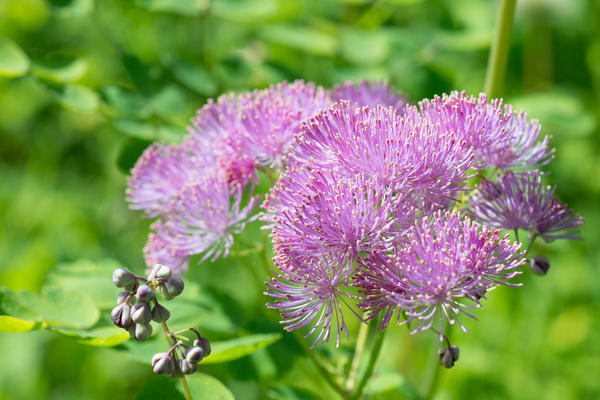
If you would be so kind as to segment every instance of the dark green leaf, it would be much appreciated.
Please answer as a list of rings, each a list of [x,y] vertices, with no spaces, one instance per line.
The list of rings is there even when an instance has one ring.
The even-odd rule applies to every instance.
[[[136,0],[136,4],[139,6],[154,12],[163,12],[177,14],[185,16],[199,16],[209,7],[209,0]]]
[[[152,378],[145,382],[136,397],[137,400],[184,400],[185,397],[176,384],[177,380],[163,376],[154,375]]]
[[[94,4],[94,0],[48,0],[52,7],[52,12],[57,15],[67,17],[79,17],[87,15],[93,10]]]
[[[76,84],[64,84],[64,85],[44,79],[38,80],[54,95],[61,104],[67,108],[85,111],[92,111],[97,109],[98,105],[98,95],[92,90],[84,86]]]
[[[29,59],[25,53],[16,43],[9,39],[0,36],[0,76],[16,77],[24,75],[28,72],[30,65]]]
[[[305,389],[299,388],[295,388],[285,385],[280,385],[275,386],[268,391],[267,395],[269,400],[317,400],[322,399],[322,396],[316,394],[309,391]]]
[[[101,92],[106,103],[121,115],[139,118],[147,118],[152,114],[152,110],[146,99],[135,92],[118,85],[110,85],[103,88]]]
[[[143,141],[161,141],[174,143],[175,142],[179,142],[187,132],[183,129],[174,126],[161,124],[157,125],[147,121],[124,118],[117,118],[113,120],[115,128],[133,138],[140,139]]]
[[[259,32],[260,36],[269,42],[291,47],[299,50],[318,55],[331,56],[335,54],[338,44],[335,36],[329,34],[316,29],[297,25],[272,25],[270,24],[263,27]]]
[[[128,174],[130,170],[135,164],[139,157],[143,152],[152,142],[149,140],[144,140],[133,137],[125,140],[122,146],[117,159],[117,165],[121,171]]]
[[[215,94],[218,87],[214,79],[201,65],[192,63],[186,60],[179,58],[168,58],[166,61],[176,78],[183,84],[202,95],[211,96]]]

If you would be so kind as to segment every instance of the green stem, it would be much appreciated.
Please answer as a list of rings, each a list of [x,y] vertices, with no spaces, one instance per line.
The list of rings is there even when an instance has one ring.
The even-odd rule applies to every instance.
[[[538,236],[537,235],[533,235],[531,239],[527,249],[525,253],[525,258],[529,253],[529,252],[533,246],[534,243]]]
[[[192,400],[192,397],[185,376],[181,376],[180,379],[181,385],[182,385],[186,400]],[[167,322],[162,322],[161,325],[165,336],[170,346],[172,346],[176,343],[170,335],[170,331],[166,323]],[[157,304],[156,301],[155,299],[155,303]]]
[[[438,356],[439,345],[437,340],[434,344],[429,366],[428,381],[423,392],[422,400],[430,400],[435,393],[439,379],[439,376],[441,368],[441,364]],[[448,323],[444,323],[444,332],[447,332],[443,336],[447,344],[450,348],[450,339],[452,332]],[[434,332],[439,334],[438,330],[434,330]]]
[[[496,25],[494,37],[491,47],[486,76],[485,87],[485,91],[490,98],[498,98],[502,93],[505,77],[511,35],[513,24],[516,0],[500,0],[499,11],[496,21]]]
[[[338,393],[342,398],[346,399],[349,397],[349,393],[337,382],[335,378],[326,367],[319,358],[315,355],[313,350],[309,348],[304,337],[300,333],[299,331],[295,330],[293,332],[295,337],[297,341],[304,351],[315,365],[319,371],[324,380],[328,383],[330,387]]]
[[[351,400],[355,400],[360,398],[365,387],[374,370],[376,364],[382,347],[385,336],[386,329],[378,333],[375,342],[373,346],[366,370],[354,392],[350,398]]]
[[[516,241],[520,241],[519,240],[518,228],[515,228],[514,230]]]
[[[346,385],[347,390],[351,390],[354,388],[362,354],[363,354],[369,328],[369,325],[361,322],[360,325],[353,358],[351,368]]]

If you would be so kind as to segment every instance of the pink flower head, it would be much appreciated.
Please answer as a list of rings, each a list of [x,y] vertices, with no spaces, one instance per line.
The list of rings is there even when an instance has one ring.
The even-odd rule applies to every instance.
[[[342,100],[346,100],[356,104],[358,106],[369,106],[374,107],[379,105],[386,107],[391,106],[400,110],[408,103],[407,98],[399,94],[385,81],[375,82],[363,81],[355,83],[346,80],[343,84],[334,86],[331,90],[331,97],[334,102]]]

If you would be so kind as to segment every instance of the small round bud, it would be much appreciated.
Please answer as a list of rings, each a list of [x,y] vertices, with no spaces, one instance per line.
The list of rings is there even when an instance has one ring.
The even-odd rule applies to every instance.
[[[186,355],[186,360],[191,364],[196,364],[201,361],[204,357],[204,349],[198,346],[192,346],[187,350]]]
[[[129,328],[129,332],[132,338],[138,341],[142,341],[147,339],[152,333],[152,326],[149,324],[132,324]]]
[[[158,353],[153,356],[152,360],[152,364],[153,370],[156,374],[167,374],[171,373],[174,367],[174,362],[172,358],[168,353]]]
[[[146,284],[143,284],[138,287],[136,294],[137,299],[142,302],[146,302],[147,303],[154,299],[154,291],[150,286]]]
[[[138,302],[132,306],[131,311],[131,317],[133,321],[139,324],[146,324],[150,322],[152,318],[152,315],[149,304],[142,302]]]
[[[184,375],[182,369],[182,360],[175,360],[174,365],[174,367],[170,374],[168,376],[173,378],[177,377],[181,377]]]
[[[165,299],[170,300],[182,293],[184,287],[184,283],[182,279],[178,278],[169,278],[165,284],[161,286],[161,292],[165,298]]]
[[[131,294],[127,291],[121,291],[123,292],[119,292],[117,299],[117,304],[121,304],[126,302],[131,299],[129,299]]]
[[[152,320],[153,320],[160,323],[162,322],[166,322],[169,318],[170,317],[170,313],[166,308],[159,304],[157,304],[152,310]]]
[[[441,365],[447,368],[452,368],[459,357],[459,350],[457,346],[451,346],[449,347],[444,347],[440,349],[438,354],[440,361]]]
[[[197,368],[197,364],[194,364],[190,363],[185,359],[184,359],[180,361],[180,368],[183,374],[188,375],[192,374],[192,373],[196,372]]]
[[[529,260],[530,262],[530,267],[533,273],[537,275],[542,276],[546,275],[550,267],[550,263],[548,259],[546,257],[542,256],[537,256]]]
[[[121,303],[112,309],[110,317],[114,324],[119,327],[124,329],[128,329],[132,323],[131,314],[131,307],[126,303]]]
[[[201,337],[194,340],[193,345],[196,346],[200,347],[203,351],[204,353],[203,357],[206,357],[211,354],[211,346],[209,342],[206,338],[202,337]]]
[[[159,264],[158,263],[155,267],[155,274],[157,278],[170,278],[172,273],[171,269],[169,267]]]
[[[123,267],[121,267],[116,269],[113,273],[113,283],[118,287],[124,288],[130,285],[136,281],[136,277],[131,271]]]

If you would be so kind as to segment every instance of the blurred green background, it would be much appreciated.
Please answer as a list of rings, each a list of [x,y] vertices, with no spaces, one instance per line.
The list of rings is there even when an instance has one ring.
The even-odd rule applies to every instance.
[[[477,93],[482,90],[497,2],[485,0],[320,0],[134,0],[0,0],[0,285],[16,290],[25,289],[37,292],[57,266],[87,258],[95,263],[109,258],[140,272],[144,269],[142,253],[149,223],[127,208],[124,196],[127,172],[143,149],[153,140],[177,141],[184,133],[190,117],[209,98],[224,92],[261,87],[282,80],[305,79],[329,87],[344,80],[386,79],[413,101],[456,89]],[[541,121],[544,133],[552,135],[557,157],[548,167],[560,198],[585,217],[584,241],[537,244],[536,253],[548,255],[553,267],[544,279],[523,273],[521,289],[500,288],[491,295],[477,323],[468,321],[472,335],[454,334],[455,343],[461,347],[461,359],[453,370],[441,371],[436,399],[600,399],[600,274],[598,269],[600,229],[600,3],[596,0],[519,0],[504,92],[506,100]],[[151,375],[150,368],[109,349],[88,347],[46,331],[18,334],[0,332],[0,399],[130,399]],[[239,399],[332,397],[306,361],[298,358],[290,368],[296,349],[287,337],[275,346],[229,364],[203,368],[223,381]],[[246,284],[252,276],[231,258],[212,264],[192,265],[190,279],[219,292],[239,330],[244,332],[279,331],[274,313],[271,326],[264,324],[262,288]],[[377,375],[384,381],[386,371],[400,371],[419,388],[427,378],[426,365],[434,335],[408,336],[401,326],[388,335]],[[398,398],[398,378],[382,382],[391,387],[374,398]],[[291,382],[305,390],[293,394],[270,387],[275,382]]]

